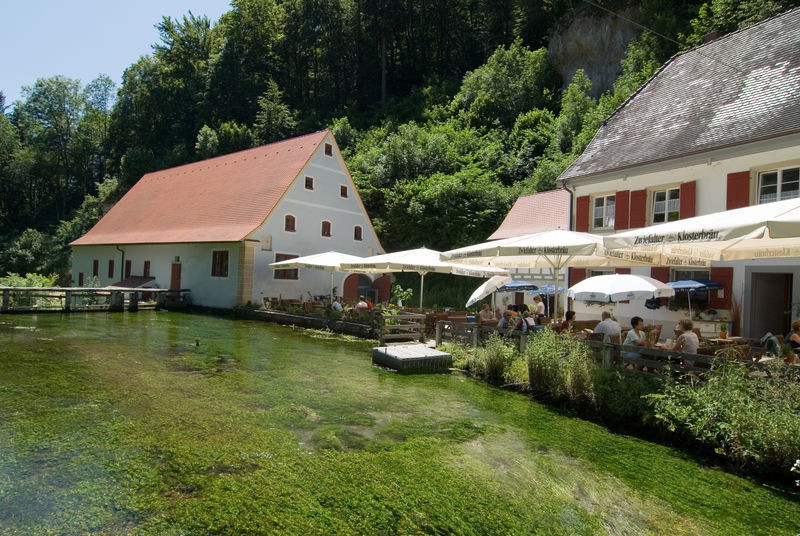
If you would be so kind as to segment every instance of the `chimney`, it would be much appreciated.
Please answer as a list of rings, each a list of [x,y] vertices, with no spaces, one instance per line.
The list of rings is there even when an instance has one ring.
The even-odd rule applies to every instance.
[[[702,44],[706,44],[716,40],[722,36],[723,32],[719,30],[714,30],[709,32],[703,36],[702,40]]]

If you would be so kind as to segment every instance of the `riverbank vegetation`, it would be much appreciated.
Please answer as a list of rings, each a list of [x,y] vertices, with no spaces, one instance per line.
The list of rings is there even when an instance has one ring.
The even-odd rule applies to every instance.
[[[550,38],[576,12],[606,13],[592,5],[559,0],[548,2],[448,0],[437,4],[400,2],[236,0],[217,23],[190,14],[179,20],[164,18],[158,25],[162,41],[125,71],[120,88],[107,75],[85,84],[60,76],[41,79],[23,90],[20,102],[8,103],[0,96],[0,273],[56,273],[61,283],[70,283],[68,242],[82,234],[145,173],[328,127],[332,128],[384,247],[388,250],[422,246],[447,249],[482,241],[495,229],[519,194],[551,189],[558,174],[581,152],[603,120],[676,51],[697,44],[708,30],[731,31],[799,4],[798,0],[743,1],[600,0],[603,9],[631,10],[636,21],[650,28],[630,42],[617,81],[596,99],[590,91],[593,83],[580,69],[569,81],[560,79],[545,48]]]
[[[737,470],[787,481],[793,477],[790,470],[800,455],[797,439],[800,435],[800,383],[796,375],[787,375],[779,363],[762,374],[752,374],[745,364],[720,357],[702,382],[696,376],[676,377],[670,375],[648,376],[625,370],[606,368],[596,360],[587,346],[580,341],[545,330],[530,339],[524,355],[495,335],[483,347],[473,348],[447,342],[443,349],[453,354],[455,366],[493,384],[523,384],[536,397],[566,408],[588,418],[616,426],[620,425],[681,443],[685,448],[716,454]]]
[[[0,534],[39,534],[200,535],[223,534],[358,534],[565,535],[653,534],[742,536],[791,534],[796,530],[800,500],[788,490],[724,472],[691,454],[598,426],[515,393],[496,389],[458,374],[400,375],[370,366],[370,344],[262,323],[168,312],[141,312],[134,314],[11,315],[0,321],[0,405],[5,409],[0,424]]]

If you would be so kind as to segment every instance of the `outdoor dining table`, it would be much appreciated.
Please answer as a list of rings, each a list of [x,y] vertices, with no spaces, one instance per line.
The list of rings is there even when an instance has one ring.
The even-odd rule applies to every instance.
[[[716,345],[723,345],[746,344],[752,344],[755,339],[738,336],[731,336],[733,337],[721,338],[709,338],[705,339],[708,343]]]

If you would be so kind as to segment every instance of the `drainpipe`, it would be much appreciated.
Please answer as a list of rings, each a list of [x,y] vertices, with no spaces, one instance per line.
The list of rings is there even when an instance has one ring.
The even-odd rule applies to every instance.
[[[568,230],[572,230],[573,214],[573,208],[575,196],[575,192],[567,186],[566,181],[562,182],[562,187],[569,192],[570,196],[569,211],[569,219]],[[554,290],[555,300],[559,299],[558,298],[558,278],[556,278],[556,285]],[[566,296],[566,290],[568,286],[570,281],[569,274],[569,267],[567,277],[565,283],[565,298]],[[569,301],[567,297],[564,305],[565,307],[565,316],[569,303]],[[556,311],[558,310],[556,300]]]
[[[120,279],[121,281],[125,279],[124,274],[125,266],[124,268],[125,260],[125,251],[118,246],[120,245],[115,245],[116,249],[121,252],[121,266],[120,264],[121,274]]]

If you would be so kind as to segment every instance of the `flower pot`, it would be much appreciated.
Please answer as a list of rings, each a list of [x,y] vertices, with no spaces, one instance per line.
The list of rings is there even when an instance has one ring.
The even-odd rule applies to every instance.
[[[722,339],[727,339],[727,331],[720,331],[719,334],[719,338]]]

